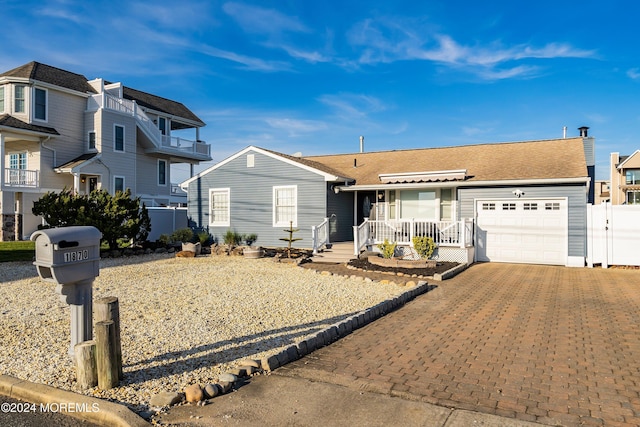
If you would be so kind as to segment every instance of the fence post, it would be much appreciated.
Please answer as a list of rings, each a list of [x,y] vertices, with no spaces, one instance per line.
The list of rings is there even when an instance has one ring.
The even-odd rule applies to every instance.
[[[98,299],[95,304],[95,314],[97,322],[104,321],[114,321],[114,341],[113,345],[114,349],[115,360],[118,377],[118,381],[123,379],[122,360],[120,329],[119,302],[117,297],[103,297],[105,298]]]

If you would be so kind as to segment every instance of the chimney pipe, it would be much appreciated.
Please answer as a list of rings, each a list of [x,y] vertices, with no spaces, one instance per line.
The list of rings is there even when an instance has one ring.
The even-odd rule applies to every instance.
[[[363,153],[364,151],[364,136],[360,136],[360,153]]]
[[[577,129],[580,131],[580,136],[585,138],[588,137],[588,131],[589,127],[583,126]]]
[[[567,126],[564,126],[563,129],[563,139],[566,139],[567,135]]]

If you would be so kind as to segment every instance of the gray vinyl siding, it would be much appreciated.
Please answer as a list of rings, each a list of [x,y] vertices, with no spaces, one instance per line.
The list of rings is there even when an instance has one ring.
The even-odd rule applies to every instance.
[[[137,196],[136,175],[136,153],[137,149],[136,136],[137,125],[134,118],[121,114],[109,111],[101,110],[97,113],[101,115],[99,122],[101,126],[100,132],[98,137],[101,139],[101,161],[109,166],[110,176],[102,181],[102,188],[107,190],[113,194],[113,180],[115,176],[121,176],[125,178],[125,187],[130,189],[133,196]],[[124,152],[114,151],[114,125],[124,126]]]
[[[332,190],[332,185],[327,184],[327,215],[330,219],[330,242],[353,241],[354,203],[354,193],[341,192],[337,194]]]
[[[514,199],[513,191],[518,188],[525,192],[525,198],[567,198],[568,210],[568,256],[586,257],[586,233],[587,191],[585,185],[567,185],[563,186],[532,186],[477,188],[458,188],[459,208],[459,218],[474,218],[474,199]]]
[[[209,227],[209,232],[222,242],[224,234],[230,229],[243,234],[254,233],[258,235],[256,245],[271,247],[281,247],[287,245],[280,238],[288,237],[282,226],[273,227],[273,186],[297,185],[297,227],[300,231],[294,234],[294,238],[304,239],[293,243],[293,247],[308,248],[312,246],[311,226],[320,224],[326,216],[326,184],[323,177],[313,172],[257,152],[252,152],[255,156],[255,167],[247,167],[246,155],[240,156],[196,179],[189,184],[188,195],[188,216],[200,227],[208,227],[209,223],[209,190],[213,188],[230,188],[230,227]]]
[[[137,159],[136,171],[137,177],[137,195],[142,196],[168,198],[170,194],[171,185],[170,184],[170,159],[167,157],[154,157],[146,155],[148,156],[138,156]],[[164,160],[166,163],[166,185],[163,186],[158,184],[158,160]],[[141,151],[144,149],[138,147]]]

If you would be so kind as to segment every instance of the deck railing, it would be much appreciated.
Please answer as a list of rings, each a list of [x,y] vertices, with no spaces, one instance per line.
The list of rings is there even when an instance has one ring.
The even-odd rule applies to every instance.
[[[147,136],[156,146],[193,154],[205,155],[210,157],[210,145],[199,141],[195,141],[182,138],[163,135],[156,125],[137,104],[135,101],[119,98],[105,92],[90,97],[88,103],[88,110],[93,111],[102,108],[128,115],[136,118],[137,124]]]
[[[458,247],[463,248],[473,246],[473,219],[465,219],[458,221],[432,221],[411,219],[395,220],[366,220],[359,226],[354,226],[354,250],[357,255],[366,246],[379,244],[386,240],[402,245],[413,245],[413,237],[420,236],[431,237],[438,246]]]
[[[39,188],[38,170],[31,170],[11,168],[5,168],[4,186],[18,187]]]

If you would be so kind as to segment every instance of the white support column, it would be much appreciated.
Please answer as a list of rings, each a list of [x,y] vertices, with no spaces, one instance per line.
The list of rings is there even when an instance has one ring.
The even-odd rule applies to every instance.
[[[5,173],[6,175],[4,161],[5,163],[5,141],[4,134],[0,133],[0,192],[2,192],[2,188],[4,187],[5,183]]]
[[[80,177],[79,173],[74,173],[73,176],[74,181],[73,188],[75,194],[80,194],[79,190],[80,188]]]

